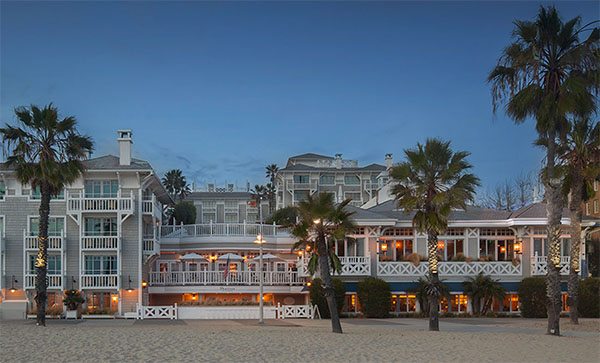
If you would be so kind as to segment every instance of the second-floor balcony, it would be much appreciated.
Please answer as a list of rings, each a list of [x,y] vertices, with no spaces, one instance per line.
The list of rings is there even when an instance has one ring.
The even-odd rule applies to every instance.
[[[341,263],[341,271],[340,276],[367,276],[371,275],[371,260],[370,256],[340,256],[339,259]],[[310,274],[308,271],[308,258],[300,258],[297,264],[299,272],[301,276],[309,276]],[[337,276],[337,272],[333,274]]]
[[[522,276],[522,264],[509,261],[463,262],[458,262],[450,261],[448,262],[439,262],[438,270],[440,276],[453,277],[475,276],[480,273],[486,275],[502,277],[518,277]],[[425,276],[428,272],[428,262],[422,262],[416,265],[412,262],[400,261],[385,261],[377,263],[377,275],[381,277],[418,277]]]
[[[548,267],[547,256],[542,256],[534,255],[531,259],[531,275],[546,275],[548,272]],[[562,275],[568,275],[570,271],[570,256],[561,256],[560,267],[559,265],[560,271],[558,272]]]
[[[47,277],[48,284],[47,287],[49,289],[63,289],[63,276],[59,274],[48,274]],[[24,289],[36,289],[35,283],[36,285],[37,278],[36,274],[31,273],[25,275],[24,284]]]
[[[81,236],[81,250],[117,250],[119,247],[119,236],[87,236],[83,235],[85,236]]]
[[[38,236],[33,236],[29,234],[25,230],[24,235],[24,246],[26,250],[37,250],[39,247],[39,240]],[[48,236],[48,250],[52,251],[61,250],[63,247],[63,242],[64,240],[62,232],[60,236]]]
[[[119,287],[119,275],[115,274],[86,274],[84,273],[80,275],[80,281],[81,289],[115,289]]]
[[[162,217],[162,208],[154,196],[152,198],[146,197],[142,199],[142,212],[144,215],[148,215],[152,216],[157,219],[161,219]]]
[[[116,212],[124,214],[133,214],[134,206],[133,194],[131,192],[127,193],[120,193],[117,195],[109,195],[105,196],[101,195],[89,195],[79,192],[69,192],[67,195],[67,213],[109,213]]]
[[[260,282],[260,272],[256,271],[208,271],[183,271],[161,272],[150,272],[149,277],[149,286],[167,286],[204,285],[239,285],[258,286]],[[304,281],[299,275],[297,271],[266,271],[261,273],[263,274],[263,284],[267,286],[286,285],[303,285]]]
[[[143,240],[143,250],[144,254],[150,255],[157,254],[160,252],[160,245],[156,239],[154,237],[150,236],[144,236],[142,242]]]
[[[289,237],[289,232],[276,225],[241,223],[209,223],[207,224],[181,225],[165,225],[161,226],[161,238],[175,238],[198,237],[223,236],[232,237],[255,237],[259,234],[268,237],[275,237],[279,236],[284,237]]]

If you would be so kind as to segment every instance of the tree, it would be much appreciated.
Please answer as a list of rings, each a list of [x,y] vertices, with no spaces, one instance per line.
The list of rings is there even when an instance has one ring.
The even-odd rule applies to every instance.
[[[547,139],[545,165],[541,174],[544,186],[547,209],[548,237],[549,241],[547,286],[548,302],[548,334],[560,335],[559,320],[561,309],[561,295],[559,278],[560,258],[560,221],[562,216],[563,200],[561,193],[561,179],[556,164],[557,148],[565,134],[567,116],[571,114],[587,114],[596,109],[596,97],[599,87],[598,66],[600,62],[598,50],[600,32],[598,28],[591,29],[589,24],[582,26],[580,16],[563,23],[555,7],[541,7],[535,20],[531,21],[515,20],[512,43],[505,48],[497,64],[487,77],[491,85],[494,113],[499,105],[505,105],[507,115],[519,124],[530,118],[535,118],[538,137]],[[579,37],[586,31],[591,31],[586,40],[580,41]]]
[[[313,279],[309,289],[309,297],[312,305],[316,305],[318,307],[321,318],[326,319],[331,319],[326,299],[325,298],[322,280],[318,278]],[[343,281],[338,278],[333,278],[332,281],[338,314],[341,313],[345,300],[345,294],[346,290]]]
[[[419,143],[415,149],[408,149],[404,151],[406,160],[393,168],[390,174],[394,183],[392,190],[399,207],[406,212],[415,212],[412,222],[416,229],[427,234],[428,264],[429,272],[434,285],[439,281],[438,271],[437,236],[447,229],[449,214],[453,208],[465,208],[467,203],[474,201],[475,189],[479,184],[479,179],[474,175],[467,172],[473,166],[465,160],[471,154],[465,151],[453,152],[448,142],[437,139],[427,139],[425,146]],[[430,302],[430,313],[429,330],[439,330],[439,296],[436,289],[431,289]]]
[[[190,224],[196,224],[196,217],[197,213],[196,208],[192,202],[188,201],[178,201],[175,205],[172,211],[172,216],[177,223]]]
[[[258,209],[259,219],[260,223],[263,223],[263,218],[261,202],[267,198],[267,193],[268,191],[266,186],[257,184],[250,192],[251,193],[251,197],[255,202]]]
[[[273,213],[275,209],[276,197],[276,177],[279,170],[278,166],[275,164],[271,164],[266,167],[266,176],[269,181],[269,184],[267,184],[269,205],[269,213]]]
[[[480,314],[485,315],[491,307],[494,298],[500,301],[502,301],[504,297],[505,291],[501,284],[496,280],[493,279],[489,276],[484,275],[481,272],[474,277],[470,277],[465,281],[463,283],[465,293],[471,298],[473,310],[473,314],[478,315]]]
[[[600,152],[600,124],[591,122],[588,118],[581,118],[570,125],[566,143],[561,151],[561,159],[565,167],[565,191],[568,197],[568,205],[571,223],[570,273],[568,283],[568,289],[570,313],[570,318],[573,323],[578,324],[578,292],[580,264],[579,258],[581,242],[582,202],[592,197],[594,192],[592,184],[600,175],[600,166],[594,162]]]
[[[324,293],[329,309],[332,325],[332,332],[337,333],[342,333],[339,316],[334,294],[334,287],[332,282],[331,269],[341,272],[341,264],[334,251],[334,244],[336,240],[343,240],[347,233],[354,230],[355,226],[350,218],[353,213],[344,210],[351,200],[348,199],[336,205],[332,194],[322,193],[315,197],[308,196],[306,200],[300,202],[297,207],[298,215],[298,222],[292,227],[292,233],[298,240],[292,250],[296,250],[310,246],[313,252],[308,265],[309,274],[314,275],[317,269],[323,282]]]
[[[38,250],[35,262],[36,272],[36,283],[37,325],[45,326],[45,317],[47,298],[47,267],[48,229],[51,197],[58,195],[64,188],[77,180],[82,174],[85,169],[83,161],[93,149],[93,143],[90,137],[79,134],[75,117],[71,116],[59,119],[57,108],[50,104],[41,109],[37,106],[15,108],[15,113],[20,126],[13,126],[6,124],[4,128],[0,128],[6,158],[6,166],[14,168],[18,180],[24,184],[30,184],[32,188],[40,188],[40,195],[38,243]]]
[[[183,172],[179,169],[174,169],[167,172],[163,178],[162,182],[164,186],[167,191],[173,198],[178,197],[180,201],[184,199],[188,195],[192,192],[185,176],[183,176]]]
[[[433,281],[431,275],[427,275],[418,279],[416,288],[412,291],[415,292],[416,298],[419,303],[421,310],[424,314],[429,315],[431,310],[431,304],[428,298],[432,295],[436,295],[438,298],[438,306],[439,304],[439,298],[442,297],[450,298],[450,290],[443,282],[439,280]]]
[[[287,207],[283,208],[277,210],[268,218],[267,223],[271,224],[274,223],[281,226],[285,227],[289,227],[295,225],[297,219],[298,213],[296,208],[292,206]]]

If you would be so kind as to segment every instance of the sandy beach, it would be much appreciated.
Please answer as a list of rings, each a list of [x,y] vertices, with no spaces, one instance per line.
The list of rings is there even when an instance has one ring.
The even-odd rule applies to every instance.
[[[266,326],[258,326],[255,321],[231,320],[207,321],[127,320],[50,321],[47,328],[38,328],[33,321],[6,321],[0,323],[0,341],[3,362],[13,362],[42,360],[56,362],[104,361],[109,362],[156,361],[281,362],[317,361],[346,362],[406,361],[411,362],[537,362],[597,362],[600,358],[600,320],[584,320],[578,328],[563,321],[563,338],[544,335],[545,320],[506,319],[442,319],[440,332],[426,332],[427,321],[420,319],[391,319],[385,320],[347,319],[343,321],[344,335],[331,334],[328,320],[301,320],[267,321]]]

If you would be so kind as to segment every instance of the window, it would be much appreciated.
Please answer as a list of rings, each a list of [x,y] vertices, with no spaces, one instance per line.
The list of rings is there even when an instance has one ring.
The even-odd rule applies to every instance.
[[[585,213],[586,215],[590,215],[590,203],[588,202],[589,203],[585,203]]]
[[[479,255],[480,259],[484,260],[495,261],[511,261],[514,257],[514,240],[503,240],[481,239],[479,243]]]
[[[405,240],[398,240],[394,241],[395,251],[396,256],[395,260],[398,261],[402,261],[409,255],[413,253],[413,241],[412,239],[409,239]]]
[[[117,220],[114,216],[109,218],[85,218],[85,225],[84,234],[87,236],[117,236]]]
[[[47,273],[50,275],[62,275],[61,260],[61,255],[48,255],[47,260]],[[35,262],[37,255],[35,254],[30,254],[29,257],[28,270],[28,274],[36,274]]]
[[[216,201],[214,200],[207,200],[202,202],[202,208],[203,210],[216,209]]]
[[[351,200],[360,202],[362,200],[362,196],[360,192],[346,192],[344,196],[345,196],[345,199],[351,199]]]
[[[596,214],[600,213],[600,211],[599,200],[594,200],[593,202],[593,206],[594,214]]]
[[[95,275],[106,274],[117,274],[117,265],[116,256],[112,255],[86,255],[84,261],[85,274]]]
[[[392,294],[392,302],[391,307],[393,312],[400,313],[407,313],[416,311],[416,295],[412,294]]]
[[[41,191],[39,186],[37,186],[37,187],[31,190],[31,193],[30,198],[33,200],[40,200],[41,198]],[[64,199],[64,190],[61,190],[59,194],[55,196],[51,196],[51,200],[59,200]]]
[[[345,175],[344,178],[344,183],[347,185],[360,185],[360,180],[359,176],[355,175]]]
[[[234,200],[226,200],[224,203],[225,208],[228,209],[233,209],[237,210],[239,208],[238,205],[238,201]]]
[[[534,238],[534,244],[533,249],[534,255],[541,256],[546,256],[548,252],[548,242],[547,238]],[[570,256],[570,238],[561,238],[561,256]]]
[[[85,196],[91,198],[114,198],[118,196],[119,187],[118,180],[86,180],[85,183]]]
[[[4,181],[0,181],[0,200],[4,198],[6,194],[6,187]]]
[[[515,312],[519,311],[519,301],[518,294],[506,294],[504,297],[503,301],[502,310],[506,312]]]
[[[447,240],[438,240],[438,253],[442,258],[443,261],[451,261],[459,254],[464,255],[463,246],[463,239],[449,239]]]
[[[202,222],[205,223],[216,222],[216,214],[214,213],[203,213],[202,219],[203,218]]]
[[[236,214],[230,213],[226,213],[225,216],[225,223],[238,223],[238,215]]]
[[[50,217],[48,227],[48,236],[60,236],[64,230],[64,217]],[[29,230],[30,236],[37,236],[39,233],[39,217],[30,217],[30,228]]]
[[[593,186],[593,190],[596,191],[598,191],[600,183],[600,181],[596,180],[594,180]]]
[[[319,183],[323,185],[334,185],[335,183],[335,175],[331,174],[324,174],[320,176],[320,180]]]
[[[452,294],[450,300],[450,308],[452,312],[462,313],[466,313],[467,309],[467,295],[461,294]]]
[[[307,191],[301,191],[295,190],[294,193],[294,201],[297,202],[303,201],[307,199],[309,194],[309,192]]]
[[[307,184],[309,183],[309,175],[300,175],[296,174],[298,175],[293,175],[293,181],[294,183]]]

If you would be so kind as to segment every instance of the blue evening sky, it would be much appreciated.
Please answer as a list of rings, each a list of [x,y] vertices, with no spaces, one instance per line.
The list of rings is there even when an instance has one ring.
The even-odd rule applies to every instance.
[[[383,161],[384,153],[393,153],[396,162],[402,157],[402,150],[433,136],[451,140],[455,148],[471,151],[475,171],[487,187],[540,167],[542,151],[531,146],[536,134],[531,122],[516,127],[501,111],[494,117],[486,76],[509,41],[514,19],[532,19],[541,2],[224,2],[1,2],[0,122],[14,122],[13,107],[21,105],[55,103],[64,115],[76,115],[82,132],[94,136],[98,155],[117,152],[115,129],[132,128],[134,132],[134,156],[149,160],[160,174],[171,168],[180,168],[199,185],[209,182],[255,183],[264,181],[264,166],[272,162],[283,166],[289,156],[310,151],[329,155],[342,152],[344,158],[358,159],[362,165]],[[564,18],[582,15],[585,22],[600,17],[598,2],[555,2]]]

